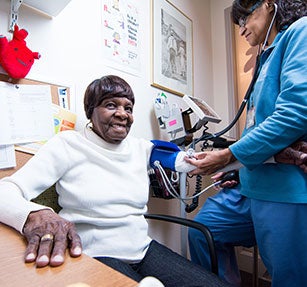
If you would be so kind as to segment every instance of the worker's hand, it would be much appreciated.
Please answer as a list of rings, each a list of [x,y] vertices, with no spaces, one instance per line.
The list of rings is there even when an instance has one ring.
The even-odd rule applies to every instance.
[[[51,210],[46,209],[33,212],[30,213],[24,226],[23,233],[26,238],[28,243],[25,254],[25,262],[36,262],[37,267],[43,267],[48,265],[53,266],[59,266],[64,262],[66,249],[68,248],[71,256],[76,257],[80,256],[82,251],[81,240],[76,231],[74,224],[62,218]]]
[[[234,180],[229,180],[225,181],[217,186],[219,187],[217,188],[230,188],[234,187],[239,184],[239,180],[232,179]],[[215,182],[217,182],[221,180],[225,174],[225,172],[219,172],[215,174],[210,178]]]
[[[302,141],[298,141],[286,148],[276,155],[275,154],[275,158],[276,162],[288,164],[293,164],[299,166],[306,174],[307,172],[307,142]]]
[[[204,175],[208,175],[213,173],[224,167],[231,162],[235,160],[235,159],[230,150],[228,148],[223,150],[195,153],[193,158],[185,157],[185,161],[197,167],[193,171],[189,172],[190,175],[194,175],[199,174]]]

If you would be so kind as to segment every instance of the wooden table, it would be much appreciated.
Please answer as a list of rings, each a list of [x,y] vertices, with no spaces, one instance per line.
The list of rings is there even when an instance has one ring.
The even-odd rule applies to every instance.
[[[26,243],[23,237],[15,230],[1,223],[0,224],[0,287],[49,287],[99,287],[136,287],[138,283],[109,267],[84,254],[78,258],[72,258],[68,255],[64,264],[58,267],[52,267],[36,268],[34,263],[24,263],[24,254]]]

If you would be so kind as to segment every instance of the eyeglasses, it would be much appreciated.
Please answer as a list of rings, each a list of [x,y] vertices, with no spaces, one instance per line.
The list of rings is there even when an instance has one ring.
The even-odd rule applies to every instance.
[[[243,16],[239,18],[238,24],[240,28],[245,27],[246,24],[249,16],[251,16],[255,10],[261,6],[263,2],[262,1],[258,1],[260,2],[255,3],[249,10],[248,14]]]

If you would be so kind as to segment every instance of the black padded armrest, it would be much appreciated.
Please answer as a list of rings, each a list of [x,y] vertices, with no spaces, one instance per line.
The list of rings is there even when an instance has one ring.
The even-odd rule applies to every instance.
[[[208,244],[209,251],[211,263],[211,271],[216,274],[218,275],[218,264],[216,251],[214,242],[213,237],[210,231],[205,225],[195,221],[188,219],[169,215],[155,214],[144,214],[145,218],[150,219],[160,220],[174,223],[186,226],[191,228],[195,228],[202,232],[206,239]]]

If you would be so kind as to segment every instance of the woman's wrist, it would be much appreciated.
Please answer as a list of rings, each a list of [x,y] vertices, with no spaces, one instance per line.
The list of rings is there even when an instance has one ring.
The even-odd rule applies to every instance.
[[[234,156],[229,148],[228,148],[221,150],[222,156],[224,160],[224,166],[225,166],[235,161],[236,161],[236,160],[235,156]]]

